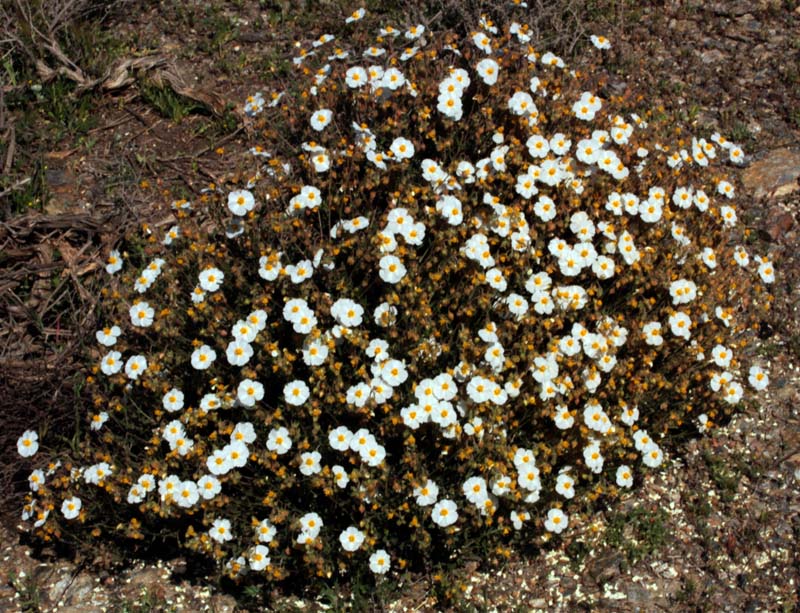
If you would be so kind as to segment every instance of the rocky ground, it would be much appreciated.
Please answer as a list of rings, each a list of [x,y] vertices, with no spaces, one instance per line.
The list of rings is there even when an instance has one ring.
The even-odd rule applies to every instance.
[[[605,28],[615,47],[606,65],[613,88],[642,91],[690,124],[718,128],[744,146],[751,159],[739,178],[750,199],[742,214],[780,270],[774,310],[763,319],[757,352],[770,369],[772,381],[768,395],[709,436],[689,441],[671,451],[665,469],[649,477],[623,500],[577,526],[559,549],[535,556],[514,555],[499,571],[484,571],[468,562],[465,566],[466,588],[453,608],[480,611],[797,611],[800,607],[800,365],[800,240],[800,9],[794,1],[744,0],[610,3],[624,8],[591,17]],[[52,214],[112,206],[115,190],[126,190],[128,206],[142,207],[161,192],[171,195],[218,178],[243,135],[237,130],[215,132],[200,128],[213,120],[191,116],[179,122],[164,117],[132,93],[121,91],[116,99],[98,102],[103,112],[89,152],[70,142],[53,142],[45,153],[50,196],[44,210]],[[0,531],[0,611],[245,611],[248,599],[236,600],[188,578],[184,561],[175,560],[107,572],[84,563],[48,557],[33,558],[11,524]],[[258,25],[259,7],[224,5],[219,20],[241,10],[247,18],[210,41],[208,54],[190,66],[180,50],[187,46],[171,5],[162,1],[133,16],[119,28],[139,31],[146,51],[174,58],[190,93],[210,105],[228,101],[237,104],[255,88],[254,71],[226,72],[211,66],[245,52],[267,53],[270,33]],[[434,578],[409,576],[390,603],[362,598],[355,602],[359,608],[394,611],[438,610]],[[347,591],[305,601],[296,596],[271,598],[273,611],[343,609],[353,604]],[[109,187],[107,176],[119,172],[122,162],[128,163],[125,182]],[[211,37],[201,23],[190,37]]]

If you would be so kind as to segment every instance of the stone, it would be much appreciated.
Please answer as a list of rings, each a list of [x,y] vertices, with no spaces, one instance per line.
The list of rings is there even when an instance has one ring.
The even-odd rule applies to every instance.
[[[233,613],[237,606],[236,600],[232,596],[226,595],[218,594],[211,597],[211,602],[212,610],[218,613]]]
[[[652,599],[651,595],[647,589],[637,583],[631,582],[627,587],[626,593],[630,603],[636,611],[649,611],[653,610],[652,604]]]
[[[717,49],[712,49],[701,52],[701,61],[705,64],[719,64],[725,60],[725,54],[721,51]]]
[[[794,217],[791,213],[784,211],[771,211],[768,217],[767,224],[767,232],[774,243],[776,242],[782,237],[786,235],[792,228],[794,224]]]
[[[783,148],[771,151],[765,157],[752,163],[744,172],[742,176],[742,181],[746,189],[757,198],[765,197],[778,198],[789,194],[800,189],[800,149]]]
[[[621,566],[623,559],[621,553],[614,551],[610,551],[602,554],[591,563],[588,570],[589,573],[599,585],[602,585],[619,575],[621,571]]]

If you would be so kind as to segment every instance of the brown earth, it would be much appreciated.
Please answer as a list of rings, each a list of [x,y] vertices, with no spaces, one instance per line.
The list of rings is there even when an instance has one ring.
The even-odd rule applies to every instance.
[[[739,176],[748,195],[741,217],[757,233],[759,251],[771,255],[780,273],[774,310],[763,318],[758,349],[773,378],[768,394],[708,437],[687,441],[670,452],[668,465],[611,508],[582,520],[558,549],[537,555],[515,555],[497,571],[481,570],[476,561],[464,562],[465,591],[452,607],[463,610],[626,611],[794,611],[800,609],[800,414],[800,315],[799,229],[800,192],[800,9],[796,2],[760,0],[583,3],[585,32],[604,31],[615,45],[604,66],[617,94],[631,87],[692,126],[717,129],[743,145],[751,161]],[[47,121],[24,127],[21,109],[0,113],[0,134],[5,134],[4,160],[16,130],[16,162],[2,167],[13,183],[38,175],[46,195],[35,213],[17,209],[0,223],[0,244],[3,250],[0,307],[3,317],[0,357],[6,402],[34,401],[53,386],[53,369],[63,373],[75,365],[82,334],[94,329],[91,314],[92,271],[123,232],[144,222],[169,223],[165,205],[179,197],[196,198],[206,183],[232,181],[249,170],[242,155],[250,135],[239,110],[243,99],[270,78],[285,79],[278,62],[298,34],[309,39],[315,22],[330,19],[330,14],[292,12],[291,3],[212,1],[208,7],[170,1],[129,3],[125,18],[112,15],[106,26],[123,42],[119,58],[165,58],[150,76],[198,106],[181,118],[153,94],[145,100],[143,81],[93,95],[91,112],[97,123],[80,135],[53,136]],[[111,571],[96,570],[86,560],[68,561],[47,554],[34,559],[9,520],[0,534],[0,611],[233,611],[235,600],[189,579],[181,559]],[[361,599],[368,610],[438,610],[434,577],[406,577],[392,603]],[[273,610],[347,609],[348,592],[306,600],[278,595],[271,599]],[[448,2],[432,2],[428,9],[416,2],[410,14],[436,16],[447,10]],[[10,423],[1,445],[12,449],[18,432]],[[75,321],[60,318],[67,306],[86,315]],[[49,137],[23,140],[25,130],[47,132]],[[3,489],[12,492],[20,476],[9,475]],[[56,388],[67,401],[72,390],[62,384]],[[318,10],[336,12],[329,3]]]

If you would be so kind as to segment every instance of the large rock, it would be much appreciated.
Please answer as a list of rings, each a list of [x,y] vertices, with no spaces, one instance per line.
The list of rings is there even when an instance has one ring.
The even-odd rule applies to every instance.
[[[800,150],[788,148],[773,150],[764,158],[754,162],[743,173],[742,180],[745,188],[757,198],[765,196],[776,198],[784,196],[800,189]]]

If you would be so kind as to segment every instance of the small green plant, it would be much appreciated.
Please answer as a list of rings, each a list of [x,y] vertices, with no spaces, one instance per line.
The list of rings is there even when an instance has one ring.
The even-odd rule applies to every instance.
[[[11,176],[0,179],[0,187],[13,190],[8,194],[8,209],[5,215],[12,215],[23,214],[32,210],[42,210],[50,197],[50,189],[45,177],[45,164],[43,158],[37,158],[33,163],[30,175],[21,186],[16,187]]]
[[[143,587],[139,595],[134,598],[126,598],[119,601],[114,604],[114,610],[120,613],[174,613],[178,611],[177,607],[169,603],[165,597],[159,595],[153,590],[147,587]]]
[[[712,479],[718,491],[723,502],[733,502],[738,488],[741,476],[735,466],[731,466],[724,458],[711,451],[704,451],[703,457]]]
[[[168,84],[157,85],[150,83],[142,83],[139,89],[142,99],[164,117],[176,123],[181,123],[185,118],[194,113],[209,113],[208,109],[201,103],[176,93]]]
[[[9,581],[17,595],[17,603],[23,613],[39,613],[42,609],[42,594],[38,583],[32,575],[23,572],[19,573],[11,571],[9,575]]]
[[[624,513],[616,513],[609,519],[606,535],[606,542],[618,550],[623,551],[629,564],[634,564],[645,557],[659,550],[666,544],[668,537],[667,529],[665,524],[668,516],[664,509],[638,506]]]

